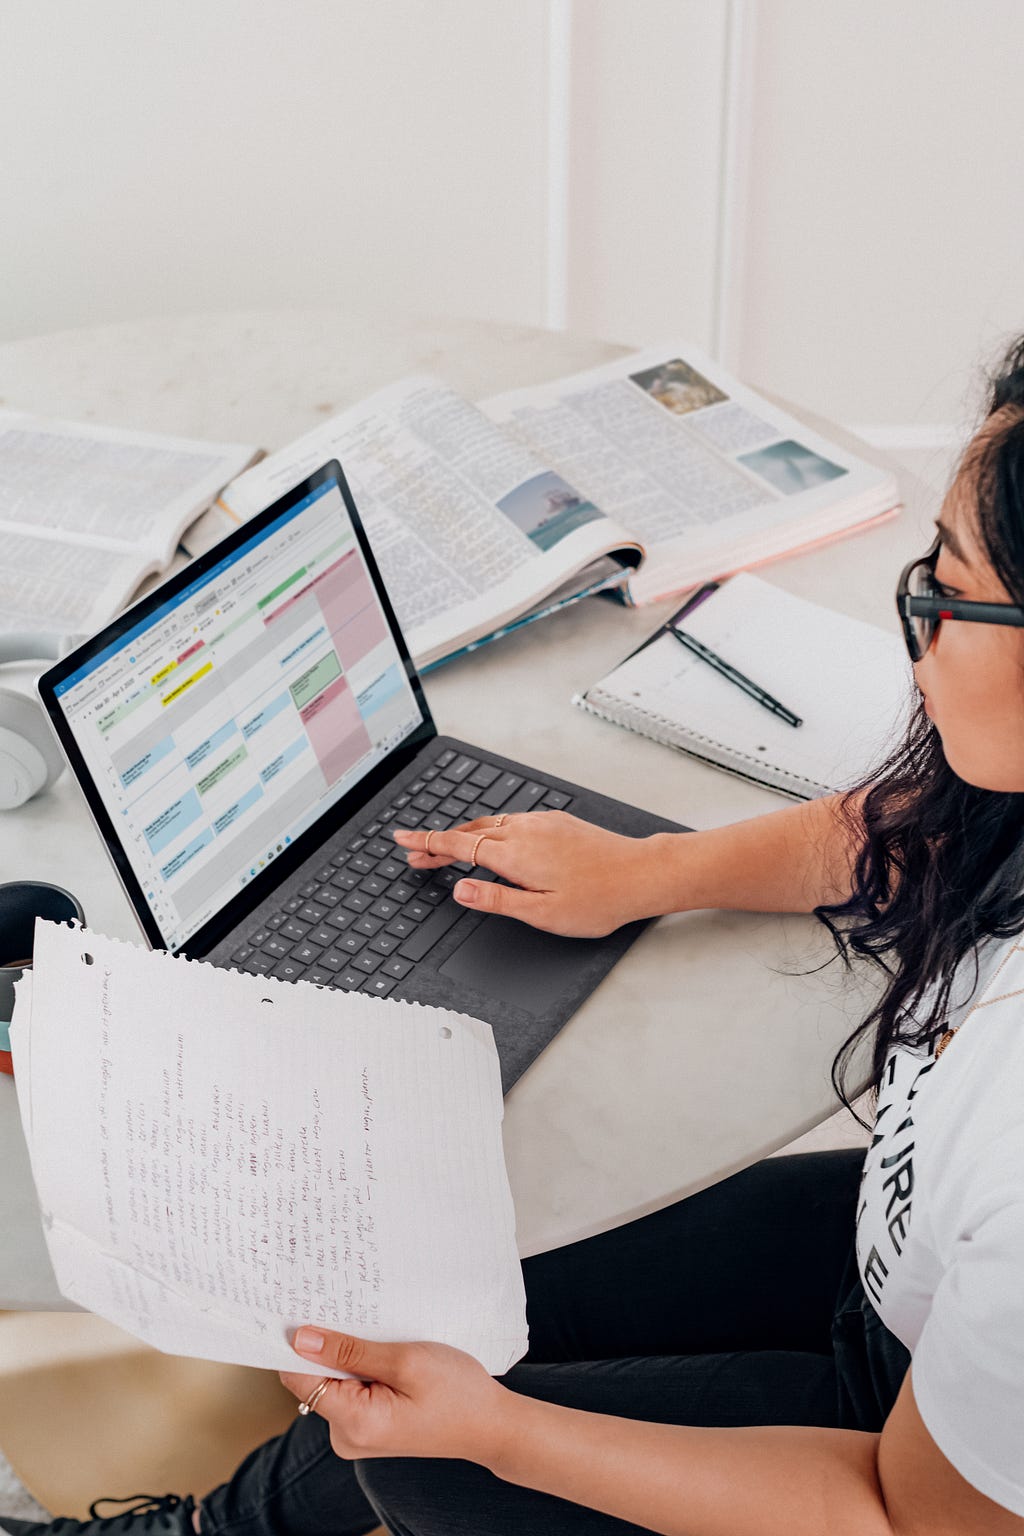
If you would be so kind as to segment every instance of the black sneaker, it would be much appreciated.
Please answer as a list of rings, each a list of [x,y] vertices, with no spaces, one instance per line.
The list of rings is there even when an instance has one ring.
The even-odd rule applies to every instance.
[[[0,1531],[11,1536],[137,1536],[143,1532],[163,1533],[167,1536],[194,1536],[193,1516],[195,1505],[191,1495],[182,1499],[172,1493],[162,1496],[138,1495],[124,1499],[99,1499],[90,1506],[90,1519],[83,1521],[62,1517],[48,1523],[10,1519],[0,1515]],[[103,1504],[125,1506],[120,1512],[104,1516],[99,1511]]]

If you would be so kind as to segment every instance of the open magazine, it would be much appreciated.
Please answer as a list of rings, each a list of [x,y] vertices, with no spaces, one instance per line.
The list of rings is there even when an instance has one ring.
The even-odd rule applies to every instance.
[[[3,409],[0,422],[0,632],[89,633],[102,626],[126,604],[146,577],[169,566],[184,530],[213,502],[222,486],[254,460],[257,450],[249,446],[199,441],[63,421]]]
[[[647,603],[893,515],[900,499],[894,476],[827,441],[738,382],[692,346],[661,345],[553,383],[519,390],[473,405],[436,379],[416,377],[387,387],[256,464],[222,492],[216,514],[199,533],[204,543],[267,506],[330,458],[341,461],[414,659],[423,668],[595,590],[614,590],[626,603]]]

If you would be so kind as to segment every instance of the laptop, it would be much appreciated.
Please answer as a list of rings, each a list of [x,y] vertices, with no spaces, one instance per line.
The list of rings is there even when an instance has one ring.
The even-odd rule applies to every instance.
[[[129,609],[39,678],[39,695],[146,938],[155,947],[259,975],[450,1007],[492,1024],[506,1092],[647,925],[635,921],[600,939],[563,938],[502,916],[469,911],[450,895],[467,864],[415,872],[390,834],[393,827],[447,828],[483,814],[563,810],[632,837],[682,827],[483,748],[438,734],[341,467],[333,460]],[[474,879],[496,878],[478,867]]]

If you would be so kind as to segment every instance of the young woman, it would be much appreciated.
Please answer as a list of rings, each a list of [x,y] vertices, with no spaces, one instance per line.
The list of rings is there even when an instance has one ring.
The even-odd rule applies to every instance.
[[[600,935],[635,917],[703,907],[814,912],[847,950],[875,957],[889,974],[884,996],[835,1059],[834,1083],[862,1033],[873,1032],[876,1104],[871,1148],[770,1158],[658,1214],[526,1262],[530,1354],[499,1382],[464,1353],[435,1344],[388,1345],[302,1328],[294,1341],[310,1372],[283,1378],[309,1411],[200,1504],[166,1495],[86,1523],[5,1524],[11,1532],[204,1532],[246,1536],[355,1536],[382,1521],[398,1536],[502,1536],[514,1532],[596,1536],[643,1531],[718,1536],[1024,1536],[1024,591],[1024,339],[994,379],[987,419],[969,447],[942,508],[935,546],[901,575],[898,598],[921,701],[904,742],[866,786],[714,831],[626,840],[556,812],[479,820],[443,834],[395,833],[415,868],[463,860],[482,831],[479,862],[513,883],[459,881],[457,899],[565,934]],[[362,1379],[319,1385],[322,1366],[340,1366]]]

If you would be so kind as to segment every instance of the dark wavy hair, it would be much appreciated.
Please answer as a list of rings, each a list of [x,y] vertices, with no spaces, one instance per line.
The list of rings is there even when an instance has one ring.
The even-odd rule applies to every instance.
[[[978,946],[988,937],[1009,937],[1024,928],[1024,866],[1015,854],[1024,853],[1024,794],[977,788],[958,777],[946,761],[940,737],[919,698],[900,745],[868,777],[838,798],[837,809],[857,852],[851,895],[843,902],[815,907],[814,915],[829,928],[847,970],[851,952],[868,957],[888,978],[876,1005],[839,1049],[832,1065],[832,1083],[843,1104],[867,1128],[847,1097],[844,1078],[861,1037],[874,1031],[871,1092],[876,1103],[886,1055],[897,1041],[921,1047],[943,1031],[954,973],[959,963],[973,952],[977,984]],[[988,380],[986,419],[1005,408],[1005,418],[969,444],[956,471],[973,492],[977,539],[1013,601],[1024,605],[1024,335],[1012,344]],[[915,1010],[933,986],[927,1007]]]

